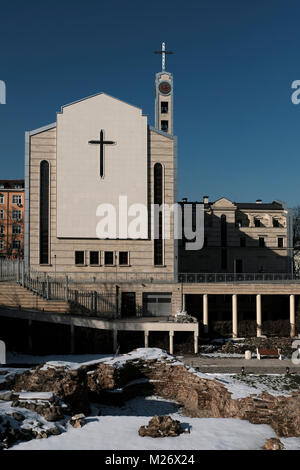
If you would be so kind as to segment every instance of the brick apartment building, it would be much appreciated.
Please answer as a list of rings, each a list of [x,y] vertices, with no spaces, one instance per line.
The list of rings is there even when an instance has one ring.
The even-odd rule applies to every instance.
[[[24,193],[24,180],[0,180],[0,257],[9,258],[23,258],[24,250],[24,204],[25,200]]]

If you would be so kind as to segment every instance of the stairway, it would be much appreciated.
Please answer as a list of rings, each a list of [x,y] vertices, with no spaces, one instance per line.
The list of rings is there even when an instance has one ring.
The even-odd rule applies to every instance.
[[[11,307],[34,310],[43,310],[47,312],[65,313],[68,311],[69,307],[68,303],[64,301],[52,300],[47,300],[42,298],[16,283],[12,282],[0,282],[0,307]]]

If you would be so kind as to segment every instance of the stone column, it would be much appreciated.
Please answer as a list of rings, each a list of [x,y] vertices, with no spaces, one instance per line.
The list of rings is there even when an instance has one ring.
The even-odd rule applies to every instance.
[[[75,352],[75,327],[72,323],[70,326],[70,350],[71,354],[74,354]]]
[[[118,332],[115,328],[113,331],[113,350],[115,354],[117,351],[118,345],[117,338]]]
[[[169,331],[169,353],[172,354],[173,354],[173,341],[174,331]]]
[[[198,354],[198,336],[196,332],[194,332],[194,353],[197,354]]]
[[[204,332],[207,333],[208,331],[208,296],[207,294],[203,294],[203,320]]]
[[[257,294],[256,297],[256,314],[257,332],[257,337],[261,337],[262,333],[262,321],[261,302],[261,294]]]
[[[292,338],[295,337],[296,332],[295,329],[295,295],[291,294],[293,295],[290,295],[290,335]]]
[[[145,331],[144,334],[144,340],[145,348],[148,348],[149,346],[149,331]]]
[[[233,338],[237,338],[238,336],[238,327],[237,308],[237,294],[233,294],[232,297],[232,336]]]
[[[186,294],[182,294],[182,311],[185,311],[186,309]]]

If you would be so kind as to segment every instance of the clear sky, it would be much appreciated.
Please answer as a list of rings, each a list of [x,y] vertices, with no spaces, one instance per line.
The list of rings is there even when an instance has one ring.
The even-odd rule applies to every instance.
[[[0,80],[5,80],[7,87],[7,105],[0,105],[0,134],[1,178],[22,178],[24,174],[24,132],[54,122],[61,105],[102,91],[142,108],[149,118],[149,123],[154,125],[154,79],[161,66],[160,56],[152,54],[164,42],[176,54],[167,57],[167,71],[174,73],[174,131],[179,140],[178,196],[200,201],[203,195],[209,195],[212,200],[225,196],[235,201],[250,202],[260,198],[267,202],[277,199],[286,201],[290,207],[300,203],[300,160],[299,155],[300,123],[300,104],[296,106],[291,103],[291,83],[300,78],[300,2],[296,0],[170,0],[145,2],[133,0],[37,1],[12,0],[0,3]]]

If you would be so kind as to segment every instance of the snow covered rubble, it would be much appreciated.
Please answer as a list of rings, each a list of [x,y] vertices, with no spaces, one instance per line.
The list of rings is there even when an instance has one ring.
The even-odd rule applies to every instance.
[[[143,396],[146,403],[147,398],[161,396],[160,400],[175,402],[181,406],[181,414],[195,420],[222,418],[228,419],[237,418],[268,428],[268,438],[276,436],[268,424],[281,436],[300,436],[299,411],[299,389],[289,391],[280,389],[280,376],[270,377],[272,388],[267,382],[238,376],[217,374],[202,374],[188,367],[165,352],[156,348],[143,348],[115,357],[102,357],[83,362],[61,361],[50,361],[35,368],[15,375],[12,383],[13,371],[8,371],[10,387],[15,395],[13,400],[0,401],[0,414],[6,418],[7,414],[22,413],[25,419],[19,421],[9,416],[10,425],[22,431],[38,426],[39,431],[26,436],[18,436],[12,443],[34,437],[47,437],[52,434],[70,432],[68,422],[72,414],[77,413],[91,414],[95,403],[121,411],[131,402]],[[54,406],[59,406],[57,420],[51,423],[43,416],[41,407],[37,411],[36,407],[46,403],[46,414]],[[0,433],[5,433],[0,422]],[[5,376],[1,374],[3,386]],[[217,420],[223,427],[223,420]],[[93,424],[87,419],[89,427]],[[104,416],[96,419],[100,422]],[[61,435],[54,439],[63,439]],[[272,385],[277,381],[277,388]],[[146,425],[149,420],[140,425]]]

